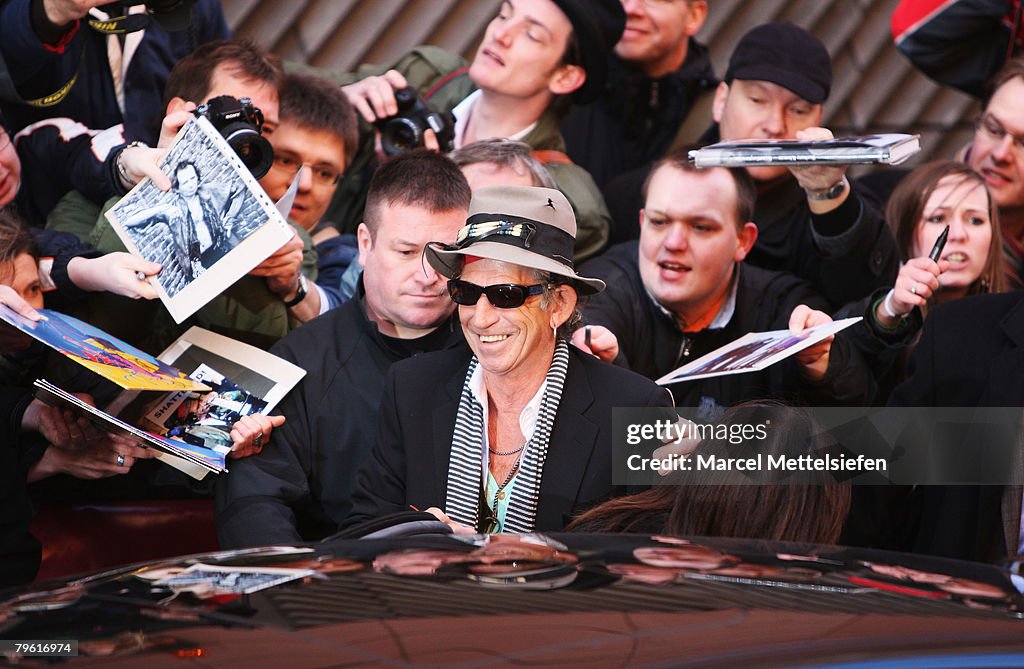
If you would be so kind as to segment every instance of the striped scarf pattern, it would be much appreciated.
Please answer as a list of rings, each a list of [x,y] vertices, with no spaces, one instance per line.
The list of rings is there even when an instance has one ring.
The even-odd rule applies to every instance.
[[[479,362],[474,355],[469,365],[457,412],[452,446],[450,454],[445,513],[455,521],[478,528],[483,467],[482,453],[484,440],[482,407],[475,400],[469,383]],[[525,449],[513,496],[510,500],[505,520],[505,531],[512,533],[531,532],[534,528],[542,473],[549,446],[549,442],[567,374],[569,355],[567,344],[559,339],[556,345],[534,431]]]

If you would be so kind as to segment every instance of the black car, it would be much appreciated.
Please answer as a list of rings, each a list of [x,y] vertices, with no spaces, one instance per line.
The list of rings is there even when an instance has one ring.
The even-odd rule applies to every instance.
[[[583,667],[684,666],[704,667],[799,666],[999,667],[1024,666],[1024,603],[1015,569],[903,554],[829,546],[725,539],[559,533],[544,535],[454,536],[433,535],[378,539],[338,539],[307,547],[280,547],[205,554],[161,561],[0,593],[0,635],[7,660],[27,666],[66,661],[101,667],[399,667],[579,666]],[[29,650],[45,648],[45,659]]]

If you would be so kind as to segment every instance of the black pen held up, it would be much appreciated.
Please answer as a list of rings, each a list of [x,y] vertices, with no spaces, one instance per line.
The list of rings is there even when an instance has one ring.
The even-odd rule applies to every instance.
[[[946,225],[936,240],[929,254],[929,258],[933,261],[938,262],[948,238],[950,226]]]

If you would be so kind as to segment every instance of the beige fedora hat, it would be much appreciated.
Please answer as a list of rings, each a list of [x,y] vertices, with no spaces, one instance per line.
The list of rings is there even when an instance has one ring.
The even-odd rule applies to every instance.
[[[430,242],[425,249],[427,260],[434,269],[444,276],[452,278],[460,275],[467,256],[497,260],[547,272],[557,277],[563,277],[582,295],[598,293],[605,288],[605,283],[599,279],[583,277],[577,274],[572,261],[577,225],[571,205],[560,191],[546,188],[521,186],[499,186],[479,189],[473,193],[467,223],[459,232],[454,243]]]

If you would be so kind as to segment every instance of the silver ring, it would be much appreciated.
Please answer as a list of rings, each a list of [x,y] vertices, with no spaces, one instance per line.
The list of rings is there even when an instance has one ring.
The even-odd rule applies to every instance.
[[[254,437],[253,442],[253,446],[258,449],[262,447],[263,442],[265,434],[261,432]]]
[[[918,284],[914,283],[910,291],[912,294],[917,295],[917,285]]]
[[[117,466],[119,467],[123,467],[125,465],[126,459],[124,455],[122,454],[118,454],[115,461]]]

